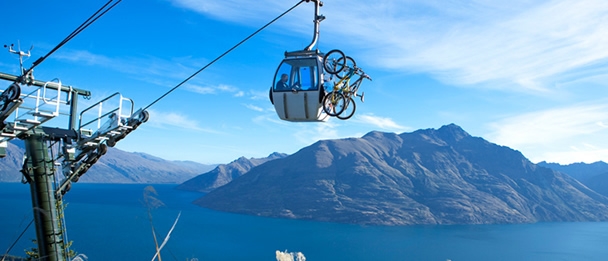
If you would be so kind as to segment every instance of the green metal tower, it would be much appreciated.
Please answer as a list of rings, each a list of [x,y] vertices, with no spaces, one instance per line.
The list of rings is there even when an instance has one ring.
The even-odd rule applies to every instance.
[[[23,75],[16,76],[0,72],[0,79],[12,82],[0,95],[0,157],[5,157],[9,140],[20,139],[25,142],[24,164],[22,170],[23,182],[30,185],[33,214],[36,227],[36,236],[39,261],[58,261],[69,260],[65,230],[62,197],[71,187],[107,150],[107,146],[113,146],[148,119],[149,114],[144,110],[133,111],[133,100],[123,97],[120,93],[116,93],[79,112],[77,107],[79,97],[90,97],[90,92],[69,86],[62,85],[59,80],[44,82],[33,79],[32,70],[25,71],[22,66]],[[67,118],[67,123],[63,128],[44,126],[60,121]],[[20,55],[20,62],[23,56],[29,56],[29,52],[15,51],[11,46],[8,51]]]

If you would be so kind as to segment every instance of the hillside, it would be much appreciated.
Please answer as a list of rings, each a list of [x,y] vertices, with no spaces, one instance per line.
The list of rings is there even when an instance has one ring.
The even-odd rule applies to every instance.
[[[268,161],[286,157],[288,154],[277,153],[275,152],[264,158],[251,158],[249,159],[242,157],[228,164],[220,164],[214,169],[206,173],[197,176],[181,184],[176,188],[182,190],[195,191],[207,193],[230,182],[248,172],[252,168]]]
[[[582,163],[575,163],[566,165],[562,165],[555,163],[548,163],[543,161],[543,162],[538,163],[538,165],[547,167],[567,174],[571,176],[579,181],[591,189],[605,196],[608,196],[608,164],[604,162],[595,162],[590,164]]]
[[[600,161],[588,164],[586,163],[574,163],[566,165],[562,165],[557,163],[549,163],[544,161],[537,164],[540,166],[550,168],[557,171],[565,173],[578,180],[584,183],[589,180],[596,176],[603,174],[608,173],[608,164]]]
[[[183,161],[169,161],[143,153],[133,153],[127,152],[114,148],[109,148],[107,154],[101,157],[98,162],[83,175],[78,182],[99,183],[181,183],[203,172],[205,172],[215,167],[215,165],[206,165],[193,162]],[[0,159],[0,182],[20,182],[22,174],[20,172],[22,166],[24,151],[23,141],[17,140],[10,143],[7,148],[7,157]]]
[[[608,221],[608,199],[589,189],[567,175],[533,164],[519,152],[506,147],[493,144],[479,137],[473,137],[452,123],[439,129],[428,129],[402,134],[371,132],[361,138],[320,141],[285,158],[273,160],[255,167],[246,174],[222,187],[217,188],[194,202],[203,207],[224,211],[264,216],[347,223],[382,225],[434,224],[477,224],[563,221]]]

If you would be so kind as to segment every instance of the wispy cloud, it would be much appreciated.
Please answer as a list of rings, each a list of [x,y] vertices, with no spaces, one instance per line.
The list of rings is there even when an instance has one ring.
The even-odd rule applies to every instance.
[[[364,124],[373,126],[379,130],[390,131],[400,133],[398,132],[403,132],[411,130],[412,128],[400,125],[389,118],[377,116],[372,114],[364,114],[360,115],[356,115],[353,121]]]
[[[257,111],[259,112],[263,112],[264,110],[264,109],[258,106],[250,104],[244,104],[245,107],[251,110]]]
[[[486,88],[498,88],[536,93],[549,91],[554,81],[571,81],[570,77],[592,77],[598,74],[608,74],[607,70],[597,70],[598,67],[605,67],[608,56],[608,37],[605,33],[608,29],[608,0],[591,0],[497,1],[478,0],[474,1],[402,1],[398,3],[391,0],[367,1],[335,0],[326,2],[321,10],[328,18],[320,24],[324,35],[320,43],[339,42],[342,49],[356,51],[350,55],[364,63],[395,70],[429,73],[447,83],[463,85],[474,85]],[[244,8],[242,0],[212,1],[175,0],[175,4],[219,19],[240,23],[249,23],[272,15],[290,7],[291,3],[268,0],[257,1]],[[298,15],[284,18],[280,26],[307,36],[312,24],[303,23],[301,18],[312,12],[310,8],[297,8]],[[357,41],[344,41],[345,37]]]
[[[322,123],[300,123],[296,132],[294,132],[294,138],[303,144],[310,144],[315,142],[319,140],[334,139],[342,138],[338,132],[338,128],[336,128],[340,125],[330,120]]]
[[[412,1],[402,5],[391,5],[391,1],[380,1],[369,8],[351,9],[339,14],[344,21],[349,17],[361,17],[341,30],[351,33],[361,46],[371,46],[364,56],[375,62],[377,66],[409,71],[429,72],[446,82],[465,85],[485,83],[492,83],[494,88],[518,88],[524,91],[545,91],[554,77],[580,69],[590,70],[608,57],[608,50],[602,47],[608,45],[608,38],[605,33],[608,28],[608,2],[599,0],[565,1],[515,1],[514,8],[510,8],[498,1],[457,1],[439,5],[433,1],[423,4]],[[411,13],[408,9],[425,10],[419,14]],[[497,82],[508,83],[497,86]]]
[[[608,148],[608,141],[601,137],[602,133],[608,132],[608,105],[602,101],[591,104],[582,104],[563,108],[559,108],[528,113],[505,118],[489,125],[491,132],[483,136],[492,142],[507,146],[535,155],[531,160],[552,160],[556,162],[572,162],[576,159],[590,158],[597,159],[605,159],[608,154],[605,153]],[[594,153],[595,157],[588,157]]]
[[[200,132],[215,133],[220,133],[220,132],[213,130],[200,127],[198,121],[195,120],[183,114],[172,112],[162,112],[154,110],[148,110],[150,114],[150,120],[145,124],[154,126],[158,128],[170,129],[187,130]]]
[[[249,21],[257,21],[270,14],[283,12],[291,5],[296,4],[285,1],[270,1],[266,0],[253,2],[238,0],[208,1],[186,0],[172,0],[173,4],[176,6],[188,9],[211,16],[217,19],[228,21],[241,23]]]
[[[608,131],[605,124],[608,120],[608,105],[602,104],[593,104],[589,105],[581,105],[564,108],[560,108],[528,113],[503,119],[497,122],[489,124],[492,131],[488,136],[493,141],[502,144],[508,144],[514,146],[523,146],[553,143],[562,140],[571,139],[576,136],[591,134],[600,131]]]
[[[189,57],[183,57],[173,58],[169,60],[160,59],[155,57],[128,57],[116,58],[95,54],[88,51],[67,49],[66,51],[58,53],[54,58],[69,61],[104,67],[130,75],[134,78],[161,86],[174,87],[183,80],[190,76],[187,72],[193,73],[198,65],[202,61]],[[198,83],[196,78],[195,78],[181,86],[182,89],[200,94],[207,94],[230,93],[236,97],[240,97],[244,96],[244,92],[238,88],[233,86],[224,84],[210,85],[202,85]]]
[[[171,0],[175,6],[194,11],[218,20],[231,22],[256,27],[262,26],[298,3],[297,1],[278,1],[270,0],[250,1],[234,0],[212,1],[180,0]],[[286,34],[297,35],[306,32],[306,38],[311,37],[310,34],[313,23],[312,22],[314,7],[312,3],[302,3],[298,8],[294,9],[288,14],[277,21],[275,27],[279,27],[287,30],[282,31]],[[352,5],[351,2],[342,1],[342,4]],[[302,19],[304,17],[310,19]]]
[[[539,155],[536,159],[531,159],[534,163],[542,161],[554,162],[563,164],[567,164],[579,162],[591,163],[599,161],[605,161],[608,156],[608,148],[600,148],[596,146],[584,143],[577,146],[572,146],[560,151],[551,151],[545,152]]]
[[[242,90],[241,92],[238,88],[231,86],[222,84],[213,86],[202,86],[195,84],[185,84],[184,89],[197,93],[202,94],[208,94],[227,93],[231,93],[235,96],[238,97],[242,96]]]
[[[75,63],[101,67],[116,71],[127,77],[155,85],[169,88],[173,87],[188,76],[185,72],[190,72],[195,70],[184,64],[184,58],[176,58],[169,60],[160,59],[155,57],[111,57],[92,53],[88,51],[69,49],[65,49],[55,54],[52,58]],[[192,64],[197,61],[191,61]]]
[[[55,54],[52,59],[68,61],[79,64],[92,65],[103,67],[134,76],[135,78],[146,79],[151,78],[150,82],[162,85],[174,85],[178,83],[177,79],[182,80],[189,76],[186,72],[194,72],[195,68],[184,64],[197,64],[201,62],[190,57],[178,57],[167,60],[149,56],[141,57],[113,57],[97,54],[84,50],[65,49]],[[168,83],[159,82],[158,78],[163,79]]]

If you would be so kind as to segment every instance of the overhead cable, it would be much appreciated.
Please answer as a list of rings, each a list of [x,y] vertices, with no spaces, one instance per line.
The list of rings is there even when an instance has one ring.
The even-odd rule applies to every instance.
[[[167,92],[145,107],[143,110],[147,109],[156,103],[181,86],[201,72],[214,63],[226,55],[258,33],[282,17],[294,9],[302,3],[306,1],[307,2],[311,0],[301,0],[301,1],[263,26],[253,33],[241,41],[219,56],[187,78],[171,89]]]
[[[31,68],[27,70],[26,75],[34,69],[38,65],[47,58],[53,53],[81,32],[98,19],[123,0],[119,0],[111,5],[110,4],[115,0],[110,0],[98,10],[77,28],[62,41],[54,48],[50,52],[43,56],[38,59],[33,63]]]

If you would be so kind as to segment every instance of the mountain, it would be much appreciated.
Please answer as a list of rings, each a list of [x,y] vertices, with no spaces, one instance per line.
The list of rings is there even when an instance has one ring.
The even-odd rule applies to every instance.
[[[207,165],[186,161],[169,161],[143,153],[133,153],[127,152],[114,148],[108,148],[108,152],[81,177],[78,182],[99,183],[181,183],[195,176],[199,173],[207,171],[215,167],[215,165]],[[22,175],[20,171],[22,167],[23,157],[25,151],[24,146],[24,142],[20,140],[9,142],[7,149],[7,157],[0,159],[0,182],[17,182],[21,180]]]
[[[371,132],[360,138],[320,141],[289,156],[264,163],[251,169],[248,173],[198,199],[194,203],[200,206],[216,210],[264,216],[346,223],[381,225],[436,224],[475,224],[565,221],[608,221],[608,198],[596,193],[569,176],[553,170],[533,164],[518,151],[491,143],[479,137],[473,137],[456,125],[451,124],[437,129],[427,129],[403,134]]]
[[[6,150],[6,155],[4,158],[0,158],[0,182],[17,182],[21,180],[22,174],[18,171],[22,169],[23,163],[23,156],[25,152],[24,146],[24,142],[20,140],[16,140],[8,143]]]
[[[228,164],[220,164],[214,169],[206,173],[197,176],[181,184],[176,188],[181,190],[196,191],[207,193],[230,182],[248,172],[252,168],[271,160],[283,158],[287,156],[287,154],[278,153],[274,152],[265,158],[251,158],[249,159],[242,157]]]
[[[603,174],[608,173],[608,164],[602,161],[596,162],[590,164],[582,163],[575,163],[566,165],[562,165],[557,163],[550,163],[543,161],[536,164],[548,168],[565,173],[580,181],[584,183],[588,180],[596,176]]]
[[[538,165],[547,167],[552,169],[558,171],[568,174],[582,183],[593,190],[605,196],[608,196],[608,164],[602,161],[596,162],[590,164],[582,163],[575,163],[567,165],[563,165],[555,163],[548,163],[543,161],[543,162],[538,163]]]

